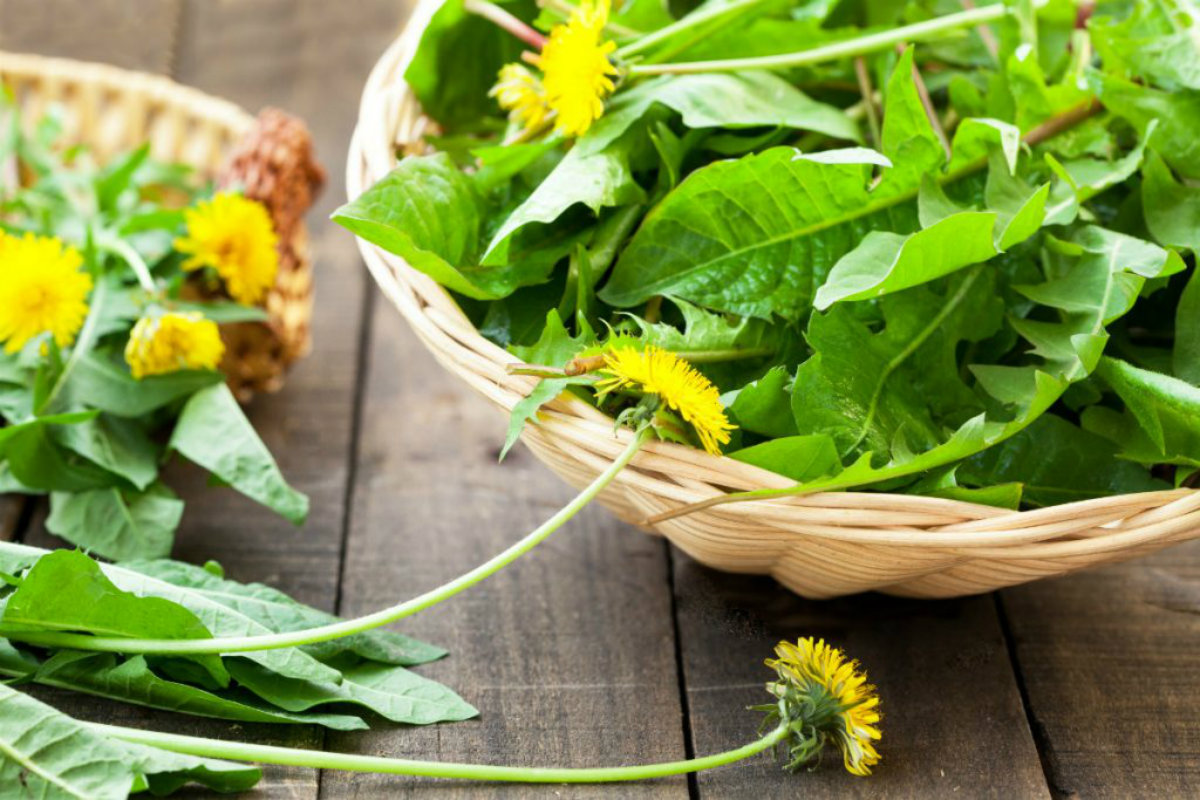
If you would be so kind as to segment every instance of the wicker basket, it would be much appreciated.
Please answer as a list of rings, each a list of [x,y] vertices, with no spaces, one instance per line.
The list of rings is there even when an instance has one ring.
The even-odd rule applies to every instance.
[[[934,498],[874,493],[834,493],[721,505],[656,524],[653,528],[702,563],[730,572],[770,574],[792,590],[807,597],[825,598],[871,590],[902,596],[949,597],[978,593],[1138,556],[1200,535],[1200,491],[1181,490],[1112,497],[1024,513]],[[532,389],[535,379],[507,374],[514,357],[482,337],[443,289],[393,255],[360,240],[364,260],[382,289],[441,363],[506,412]],[[679,445],[657,442],[648,445],[600,499],[625,521],[644,527],[649,517],[734,490],[786,487],[793,482],[774,473]],[[427,123],[401,76],[438,0],[421,0],[405,33],[382,57],[367,82],[348,162],[348,192],[354,198],[396,166],[397,154],[416,141]],[[614,437],[612,421],[583,401],[566,394],[548,406],[537,424],[528,427],[523,439],[537,457],[577,488],[591,480],[623,449],[631,435],[627,430]]]
[[[278,111],[266,110],[258,120],[233,104],[160,77],[97,64],[0,52],[0,82],[14,93],[24,119],[36,120],[51,106],[62,109],[65,143],[85,143],[100,160],[148,141],[154,158],[190,164],[202,177],[239,188],[268,207],[280,236],[280,268],[276,284],[263,303],[270,320],[221,326],[227,355],[221,366],[237,396],[245,402],[256,392],[280,389],[287,367],[309,350],[312,303],[312,267],[302,217],[325,178],[312,159],[311,142],[302,124]]]

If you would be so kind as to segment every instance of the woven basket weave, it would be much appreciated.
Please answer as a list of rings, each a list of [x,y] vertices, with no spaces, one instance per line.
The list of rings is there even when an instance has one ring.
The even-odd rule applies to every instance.
[[[202,178],[240,187],[246,195],[265,204],[280,235],[280,268],[276,283],[263,302],[269,321],[221,326],[227,354],[221,366],[237,396],[245,402],[257,391],[274,391],[281,387],[288,366],[309,351],[312,304],[312,266],[302,216],[325,177],[312,160],[309,137],[300,122],[269,109],[258,120],[232,103],[177,84],[166,78],[90,63],[0,52],[0,83],[12,91],[26,121],[37,122],[51,107],[62,111],[64,144],[85,144],[100,161],[149,141],[152,155],[159,160],[189,164]],[[287,184],[287,193],[277,191],[281,184]]]
[[[808,597],[825,598],[871,590],[902,596],[949,597],[974,594],[1138,556],[1200,535],[1200,491],[1178,490],[1105,498],[1022,513],[936,498],[872,493],[833,493],[721,505],[659,523],[652,527],[700,562],[725,571],[772,575],[791,590]],[[510,375],[505,367],[517,359],[481,336],[442,287],[395,256],[360,240],[360,248],[374,278],[438,361],[506,412],[535,386],[535,379]],[[789,479],[739,462],[675,444],[655,442],[648,445],[599,499],[622,519],[645,528],[647,518],[728,492],[790,486]],[[396,166],[397,156],[415,145],[428,124],[401,78],[424,27],[439,4],[438,0],[421,0],[404,34],[381,58],[366,84],[348,163],[348,192],[354,198]],[[614,435],[612,421],[583,401],[566,394],[548,406],[537,424],[528,427],[523,439],[537,457],[577,488],[590,481],[627,445],[631,432]]]

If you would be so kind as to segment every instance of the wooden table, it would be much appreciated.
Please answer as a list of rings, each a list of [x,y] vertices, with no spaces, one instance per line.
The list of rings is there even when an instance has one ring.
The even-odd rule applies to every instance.
[[[823,603],[799,600],[766,579],[721,575],[592,507],[529,558],[454,601],[410,620],[404,630],[449,648],[452,656],[421,671],[455,688],[484,712],[477,721],[419,729],[379,725],[369,733],[344,734],[299,727],[242,726],[143,710],[60,693],[39,693],[72,714],[108,721],[296,746],[399,756],[538,765],[602,765],[682,758],[735,746],[752,738],[758,720],[742,707],[762,701],[763,659],[777,640],[805,635],[829,637],[867,665],[884,698],[884,763],[870,780],[851,778],[832,761],[814,775],[787,776],[766,759],[686,778],[611,788],[486,786],[270,768],[258,792],[261,797],[644,797],[648,798],[919,797],[1177,797],[1200,793],[1200,542],[1129,564],[961,601],[915,602],[874,595]],[[270,583],[315,606],[352,615],[392,603],[471,567],[544,519],[572,493],[522,449],[497,464],[504,427],[501,417],[436,364],[368,280],[350,235],[324,220],[345,195],[341,175],[359,93],[369,67],[399,28],[405,11],[395,0],[0,0],[0,48],[97,60],[162,73],[256,109],[270,103],[307,117],[333,180],[311,220],[318,271],[314,353],[292,375],[284,392],[255,401],[251,416],[290,479],[312,498],[313,514],[300,531],[231,492],[205,488],[203,475],[179,468],[172,478],[190,504],[175,556],[195,563],[217,558],[236,579]],[[0,505],[0,525],[22,540],[51,547],[40,506],[27,507]]]

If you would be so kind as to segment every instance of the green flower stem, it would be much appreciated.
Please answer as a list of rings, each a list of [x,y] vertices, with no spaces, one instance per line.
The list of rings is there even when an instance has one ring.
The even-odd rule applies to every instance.
[[[763,357],[774,354],[777,350],[773,347],[735,348],[725,349],[678,351],[676,355],[692,364],[707,364]]]
[[[101,637],[72,633],[13,631],[0,628],[0,636],[42,647],[134,654],[179,655],[212,654],[259,651],[307,645],[350,636],[389,624],[429,608],[477,584],[527,553],[547,538],[589,503],[607,487],[653,435],[652,429],[647,426],[639,430],[626,448],[603,473],[551,518],[518,542],[483,564],[437,588],[394,606],[357,618],[305,630],[263,635],[184,640]]]
[[[114,236],[101,235],[96,241],[97,248],[121,258],[129,266],[136,276],[141,286],[148,294],[156,294],[157,288],[148,266],[135,249],[122,240]]]
[[[617,50],[615,54],[618,59],[627,59],[656,46],[668,40],[678,34],[725,17],[737,15],[754,6],[763,4],[766,0],[737,0],[724,5],[716,4],[710,7],[693,12],[673,23],[643,36],[637,40]]]
[[[667,74],[684,74],[757,70],[776,70],[800,67],[892,49],[899,44],[928,40],[959,30],[999,20],[1009,13],[1008,7],[1001,2],[992,5],[943,16],[921,22],[793,53],[746,58],[659,64],[631,64],[625,70],[630,77]],[[629,48],[625,48],[617,54],[624,57],[629,54]],[[640,49],[643,39],[631,46]],[[656,34],[669,30],[671,25]],[[1035,7],[1045,4],[1035,2]]]
[[[465,0],[463,6],[466,12],[483,17],[532,47],[540,51],[547,41],[546,37],[503,8],[485,0]]]
[[[102,279],[98,279],[95,284],[92,294],[88,315],[65,364],[57,379],[41,404],[35,411],[35,415],[40,415],[52,409],[54,404],[77,364],[91,349],[95,341],[104,304],[107,298],[107,283]]]
[[[325,769],[469,780],[532,783],[601,783],[642,780],[696,772],[737,762],[769,750],[785,739],[789,729],[785,722],[761,738],[742,747],[705,757],[646,765],[600,768],[531,768],[412,760],[336,753],[216,740],[97,724],[89,724],[94,731],[129,742],[200,757]]]

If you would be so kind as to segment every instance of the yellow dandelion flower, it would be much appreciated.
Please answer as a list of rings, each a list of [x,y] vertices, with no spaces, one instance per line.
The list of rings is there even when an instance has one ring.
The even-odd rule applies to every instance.
[[[80,269],[83,262],[79,252],[56,238],[28,234],[18,237],[0,233],[0,341],[4,341],[6,353],[19,352],[28,341],[42,334],[50,334],[60,347],[71,345],[88,315],[88,297],[93,285],[91,277]]]
[[[550,112],[546,99],[545,90],[540,80],[530,70],[518,63],[511,63],[502,67],[498,76],[498,81],[488,95],[496,98],[501,108],[508,112],[510,121],[526,130],[536,130],[542,126]]]
[[[615,42],[603,40],[603,30],[608,21],[611,0],[584,0],[566,23],[553,27],[535,64],[543,71],[546,103],[556,114],[555,128],[566,136],[582,136],[603,113],[605,98],[616,88],[612,78],[619,73],[608,56],[617,48]]]
[[[175,248],[188,257],[183,266],[187,271],[212,267],[224,282],[229,295],[238,302],[247,305],[257,304],[274,284],[279,264],[277,248],[278,239],[269,214],[261,204],[232,193],[220,193],[208,201],[202,201],[185,211],[186,235],[175,240]]]
[[[139,319],[132,330],[125,351],[125,357],[134,379],[186,369],[215,370],[225,352],[217,325],[197,312],[169,312],[155,316],[145,316]]]
[[[627,345],[620,345],[605,354],[605,369],[601,371],[611,376],[600,381],[596,386],[603,392],[625,389],[655,395],[669,408],[679,413],[683,420],[691,425],[705,450],[715,455],[721,455],[720,445],[728,443],[734,426],[730,424],[720,401],[719,391],[710,381],[686,362],[671,352],[649,345],[640,351]]]
[[[780,681],[768,685],[768,689],[780,699],[793,719],[800,720],[802,733],[792,747],[793,767],[797,767],[817,756],[827,741],[832,741],[841,751],[846,769],[854,775],[866,776],[881,759],[873,744],[881,738],[879,699],[857,662],[847,659],[842,651],[819,640],[804,638],[795,643],[781,642],[776,649],[777,658],[768,660],[766,665],[776,670]]]

